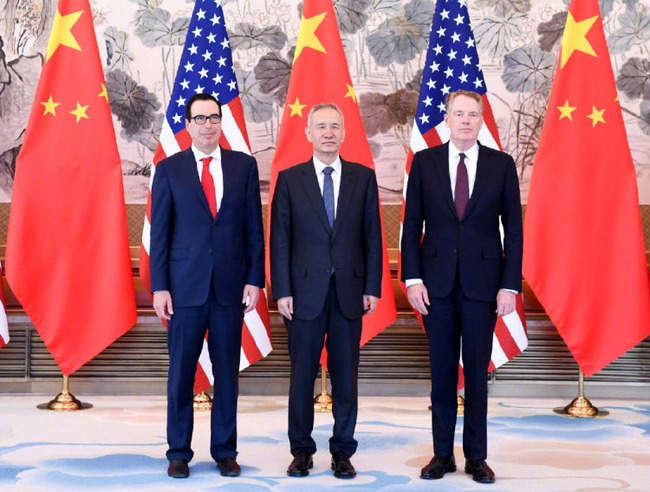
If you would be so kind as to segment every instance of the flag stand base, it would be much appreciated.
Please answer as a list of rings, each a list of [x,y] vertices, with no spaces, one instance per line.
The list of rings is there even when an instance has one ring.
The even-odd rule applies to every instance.
[[[314,398],[314,411],[322,413],[332,413],[332,400],[331,396],[327,392],[327,382],[326,371],[323,365],[321,365],[321,393]]]
[[[464,415],[464,408],[465,402],[464,398],[459,394],[461,393],[457,393],[457,415],[459,416]]]
[[[208,411],[212,409],[212,398],[206,392],[196,393],[193,399],[193,407],[194,411]]]
[[[37,409],[57,411],[74,411],[92,408],[92,404],[80,401],[69,392],[69,377],[65,375],[63,376],[62,391],[54,399],[47,403],[37,405]]]
[[[568,405],[564,407],[558,407],[553,410],[556,414],[563,416],[577,418],[596,418],[608,416],[609,412],[605,410],[600,410],[596,407],[592,405],[590,401],[584,396],[584,373],[579,369],[579,385],[578,396]]]

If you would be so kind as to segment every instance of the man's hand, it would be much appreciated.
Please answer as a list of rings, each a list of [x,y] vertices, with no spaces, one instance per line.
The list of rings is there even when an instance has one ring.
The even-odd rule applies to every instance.
[[[375,309],[377,305],[378,301],[378,297],[370,295],[363,295],[363,299],[364,315],[367,315],[372,313]]]
[[[259,299],[260,293],[260,288],[252,285],[246,284],[243,291],[242,304],[247,305],[244,311],[244,315],[245,314],[255,309],[257,303]]]
[[[407,294],[408,300],[411,306],[419,313],[423,315],[428,315],[428,311],[426,306],[430,305],[427,289],[423,283],[417,283],[412,285],[407,288]]]
[[[172,300],[170,292],[166,290],[154,292],[153,301],[153,306],[155,310],[157,316],[161,319],[170,320],[173,313],[173,307]]]
[[[282,298],[278,299],[277,304],[280,314],[289,320],[292,320],[293,308],[293,296],[282,297]]]
[[[498,316],[505,316],[515,311],[516,305],[516,294],[512,292],[503,289],[499,289],[497,296],[497,307],[496,312]]]

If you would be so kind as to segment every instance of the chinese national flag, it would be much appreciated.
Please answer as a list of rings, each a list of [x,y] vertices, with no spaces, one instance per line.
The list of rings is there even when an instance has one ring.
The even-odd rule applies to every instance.
[[[352,84],[335,14],[331,0],[306,0],[303,7],[302,16],[290,81],[275,154],[272,163],[269,202],[270,207],[278,173],[287,168],[310,159],[313,154],[313,147],[305,135],[308,113],[314,105],[326,102],[335,103],[343,112],[346,135],[340,151],[342,158],[374,168],[371,151],[363,125],[354,88]],[[396,310],[387,253],[385,236],[382,225],[383,247],[383,271],[381,296],[376,309],[372,314],[364,316],[361,340],[361,346],[392,323],[396,317]],[[269,208],[268,215],[270,221],[271,214]]]
[[[64,374],[71,374],[126,332],[137,320],[128,239],[120,158],[117,149],[107,94],[88,0],[60,0],[53,24],[46,55],[33,106],[16,166],[6,252],[6,274],[9,284]]]
[[[629,148],[597,0],[571,0],[555,77],[539,146],[534,164],[525,222],[524,275],[585,374],[591,376],[650,335],[650,295],[635,170]]]

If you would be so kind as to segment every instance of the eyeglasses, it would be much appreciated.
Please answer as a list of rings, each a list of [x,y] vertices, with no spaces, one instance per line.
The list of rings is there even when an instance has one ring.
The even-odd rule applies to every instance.
[[[221,120],[221,115],[217,114],[213,114],[208,116],[204,115],[197,115],[193,117],[189,118],[192,120],[198,125],[204,125],[208,119],[209,119],[212,124],[216,124],[220,122]]]

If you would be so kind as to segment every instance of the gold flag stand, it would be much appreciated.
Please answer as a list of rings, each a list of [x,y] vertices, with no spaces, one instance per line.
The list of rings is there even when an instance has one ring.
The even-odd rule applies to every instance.
[[[558,407],[553,410],[555,413],[564,416],[578,418],[593,418],[604,417],[610,414],[605,410],[600,410],[596,407],[592,405],[590,401],[584,396],[584,374],[580,368],[579,370],[579,375],[578,396],[568,405],[564,407]]]
[[[69,392],[69,378],[67,375],[63,375],[62,389],[60,393],[52,400],[50,402],[37,405],[37,409],[57,411],[74,411],[92,408],[92,404],[80,401]]]
[[[195,411],[208,411],[212,409],[212,399],[209,394],[204,391],[195,395],[193,399],[193,407]]]
[[[461,393],[457,393],[457,415],[460,416],[464,415],[464,406],[465,402],[464,398],[459,394]],[[428,407],[429,411],[432,411],[432,407],[430,404]]]
[[[321,393],[314,398],[314,411],[323,413],[332,412],[332,400],[331,396],[327,392],[327,379],[325,367],[321,363]]]

